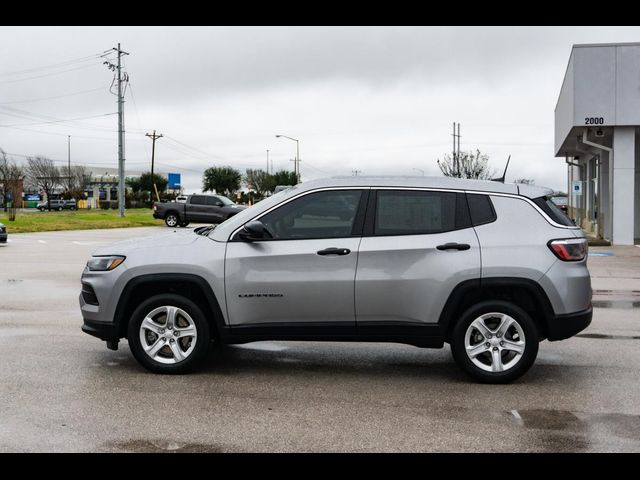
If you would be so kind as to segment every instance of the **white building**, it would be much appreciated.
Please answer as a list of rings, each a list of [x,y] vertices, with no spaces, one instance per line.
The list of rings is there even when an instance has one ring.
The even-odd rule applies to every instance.
[[[639,242],[640,234],[640,43],[574,45],[571,54],[555,111],[555,157],[564,157],[568,170],[569,215],[577,221],[581,227],[595,236],[619,245],[632,245]]]

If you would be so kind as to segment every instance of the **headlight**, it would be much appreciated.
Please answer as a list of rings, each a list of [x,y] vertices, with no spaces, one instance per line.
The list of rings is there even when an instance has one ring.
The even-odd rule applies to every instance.
[[[87,262],[87,266],[90,271],[110,271],[114,269],[124,262],[126,257],[122,256],[96,256],[98,257],[93,257]]]

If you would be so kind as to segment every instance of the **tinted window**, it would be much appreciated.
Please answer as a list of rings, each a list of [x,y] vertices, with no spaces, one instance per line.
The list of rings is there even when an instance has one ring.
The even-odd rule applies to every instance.
[[[190,203],[192,204],[199,205],[205,205],[206,203],[206,196],[192,196],[191,199]]]
[[[207,196],[206,199],[207,205],[214,206],[222,206],[223,204],[223,202],[217,197],[211,196]]]
[[[361,191],[328,191],[309,194],[288,203],[268,214],[260,218],[275,239],[339,238],[351,236],[362,193]]]
[[[476,194],[467,194],[467,198],[471,217],[474,226],[475,226],[492,222],[496,220],[496,215],[489,196]]]
[[[575,224],[563,211],[558,208],[550,198],[546,197],[539,197],[532,200],[538,206],[554,221],[562,225],[569,226],[575,226]]]
[[[377,195],[375,224],[374,231],[375,235],[429,234],[450,231],[470,226],[468,208],[463,194],[448,192],[392,191],[379,191]]]

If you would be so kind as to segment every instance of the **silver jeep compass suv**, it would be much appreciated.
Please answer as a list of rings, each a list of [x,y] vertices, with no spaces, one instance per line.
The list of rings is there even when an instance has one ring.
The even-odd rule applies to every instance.
[[[116,349],[120,338],[127,338],[132,354],[146,368],[157,373],[183,373],[201,364],[212,342],[226,344],[268,340],[399,342],[422,347],[441,348],[449,342],[454,358],[461,368],[477,380],[499,384],[522,376],[535,361],[540,340],[563,340],[588,327],[592,316],[590,276],[587,267],[587,243],[583,233],[550,200],[551,191],[532,186],[447,178],[403,178],[347,177],[306,182],[276,194],[218,225],[129,240],[97,250],[82,274],[81,308],[85,332],[105,340],[109,348]]]

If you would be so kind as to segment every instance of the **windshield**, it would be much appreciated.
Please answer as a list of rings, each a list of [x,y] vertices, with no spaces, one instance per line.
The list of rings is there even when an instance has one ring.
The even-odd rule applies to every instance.
[[[235,202],[232,201],[226,197],[222,196],[218,196],[217,198],[225,205],[231,205]]]

